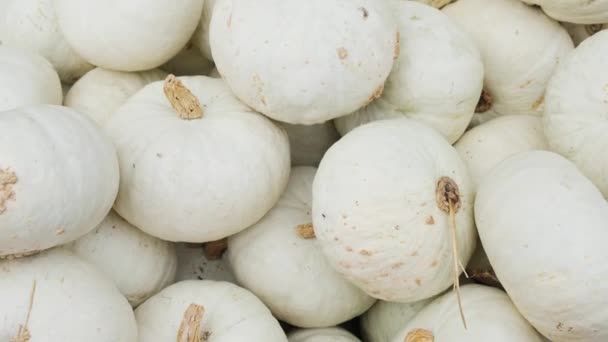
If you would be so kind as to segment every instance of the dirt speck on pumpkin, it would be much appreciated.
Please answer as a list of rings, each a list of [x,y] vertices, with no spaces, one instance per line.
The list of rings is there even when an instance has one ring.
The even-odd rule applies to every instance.
[[[435,221],[432,215],[426,218],[428,219],[425,220],[425,224],[429,225],[433,225],[435,222]]]
[[[359,251],[359,254],[365,256],[369,256],[373,255],[373,252],[369,250],[363,249]]]
[[[536,111],[537,110],[541,109],[540,108],[544,103],[544,95],[542,95],[532,104],[531,109]]]
[[[416,277],[415,282],[417,286],[421,286],[421,279],[417,278]]]
[[[368,10],[364,7],[360,7],[358,8],[362,13],[362,17],[363,19],[367,19],[369,15],[369,14]]]
[[[419,255],[418,250],[417,250],[413,252],[409,255],[413,257],[414,256],[418,256]]]
[[[6,203],[10,200],[15,200],[15,193],[12,187],[18,182],[18,178],[15,173],[15,172],[11,170],[7,168],[5,169],[0,169],[0,215],[6,211]]]
[[[436,267],[438,265],[438,261],[437,260],[433,260],[432,264],[431,262],[431,267]]]
[[[397,269],[403,266],[405,264],[402,262],[398,262],[394,263],[391,267],[393,269]]]
[[[343,47],[341,47],[337,49],[337,53],[340,60],[343,60],[347,58],[348,54],[347,50]]]

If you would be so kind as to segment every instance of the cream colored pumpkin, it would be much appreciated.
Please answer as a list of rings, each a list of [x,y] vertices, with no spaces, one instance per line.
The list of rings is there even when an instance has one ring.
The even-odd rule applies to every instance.
[[[573,43],[566,30],[557,22],[549,18],[539,9],[528,6],[517,0],[460,0],[447,6],[442,10],[472,36],[481,52],[484,65],[484,92],[479,102],[472,125],[476,125],[501,115],[514,115],[523,114],[538,115],[542,114],[546,86],[557,65],[573,48]]]
[[[454,1],[452,0],[413,0],[436,8],[441,8]]]
[[[116,284],[121,293],[128,299],[132,306],[136,306],[152,295],[174,282],[177,265],[177,256],[173,244],[153,237],[146,234],[125,221],[112,210],[108,215],[94,230],[70,244],[67,247],[84,260],[91,263]]]
[[[454,146],[467,165],[473,182],[476,188],[487,173],[498,164],[509,156],[528,150],[548,150],[548,144],[543,132],[541,117],[529,115],[506,115],[489,121],[466,132]]]
[[[422,122],[438,130],[452,143],[458,139],[469,125],[479,98],[483,84],[483,66],[479,52],[471,38],[439,10],[412,1],[390,0],[391,4],[399,23],[401,53],[386,83],[381,97],[353,114],[336,119],[336,126],[342,135],[364,123],[376,120],[406,116]]]
[[[316,124],[353,112],[379,96],[399,51],[399,33],[387,2],[372,0],[311,0],[307,1],[291,0],[278,2],[274,0],[228,0],[216,2],[210,24],[210,43],[214,61],[220,73],[235,94],[244,102],[258,111],[274,119],[293,124]]]
[[[452,286],[455,275],[454,264],[466,265],[475,247],[476,234],[473,223],[472,205],[474,197],[466,166],[452,146],[436,131],[411,119],[393,119],[373,122],[359,127],[345,136],[330,148],[321,162],[313,184],[313,222],[315,233],[330,264],[356,285],[375,298],[397,302],[412,302],[433,296]],[[449,207],[455,212],[455,231],[449,226]],[[459,260],[453,258],[453,240],[459,253]]]
[[[141,89],[116,111],[106,126],[117,148],[121,170],[121,185],[114,208],[123,218],[151,235],[170,241],[203,242],[218,240],[241,231],[259,220],[276,203],[287,183],[290,169],[289,144],[285,132],[265,117],[251,110],[235,98],[222,80],[201,76],[170,78],[163,82],[154,82]]]
[[[518,309],[537,330],[553,341],[604,341],[608,339],[608,313],[603,302],[608,296],[608,288],[604,285],[608,272],[604,264],[608,254],[604,241],[608,241],[608,204],[598,189],[568,160],[552,152],[532,151],[518,154],[505,160],[486,176],[479,188],[475,204],[475,216],[479,233],[489,259],[500,281]]]
[[[541,337],[517,310],[507,295],[502,291],[489,287],[473,284],[467,284],[462,287],[462,296],[468,318],[468,327],[465,331],[459,317],[457,300],[455,294],[450,292],[436,299],[424,308],[412,319],[389,341],[396,342],[434,341],[501,342],[542,342]],[[423,339],[421,336],[428,336],[433,338]]]
[[[124,72],[95,68],[87,73],[72,86],[66,96],[65,101],[65,106],[70,107],[90,117],[98,124],[102,126],[106,123],[114,112],[130,97],[146,85],[152,82],[161,80],[167,76],[166,72],[156,69],[140,72]]]
[[[603,30],[608,27],[608,23],[596,24],[586,24],[588,25],[580,24],[576,24],[564,22],[563,21],[562,25],[569,33],[575,45],[578,46],[582,41],[598,32]]]
[[[163,70],[178,76],[186,75],[190,76],[197,75],[208,75],[214,66],[213,62],[202,56],[198,48],[191,43],[188,43],[178,54],[160,67]],[[209,0],[205,0],[206,3]]]
[[[90,119],[66,107],[47,105],[32,105],[9,111],[0,112],[0,162],[0,258],[18,254],[31,253],[72,241],[86,234],[101,222],[110,210],[118,191],[119,173],[116,152],[111,142]]]
[[[66,82],[71,84],[93,67],[75,52],[68,44],[59,28],[52,3],[53,0],[4,0],[5,4],[0,12],[0,41],[3,45],[15,47],[30,51],[46,58],[54,67],[62,81]]]
[[[608,67],[608,62],[605,57],[608,52],[608,31],[601,31],[584,41],[560,66],[552,78],[546,93],[546,106],[543,120],[544,130],[552,150],[561,154],[575,163],[580,170],[593,182],[606,197],[608,196],[608,159],[603,157],[608,147],[608,137],[605,132],[608,127],[608,118],[606,114],[608,107],[608,77],[601,71]]]
[[[284,123],[279,123],[286,131],[289,138],[291,157],[291,162],[293,166],[318,166],[323,156],[329,147],[335,143],[340,137],[332,120],[324,123],[312,125],[295,125]]]
[[[358,338],[346,330],[342,328],[335,327],[333,328],[309,329],[299,329],[292,332],[288,335],[288,341],[291,342],[362,342]]]
[[[406,324],[421,310],[431,302],[436,297],[432,297],[423,300],[410,303],[398,303],[383,301],[379,301],[370,308],[366,313],[361,316],[361,330],[362,336],[366,342],[390,342],[393,336],[395,336],[402,328]]]
[[[204,0],[204,3],[200,20],[196,30],[192,38],[192,41],[196,47],[197,46],[203,56],[210,61],[214,60],[212,55],[209,38],[209,29],[212,15],[215,4],[218,0]]]
[[[231,283],[206,280],[188,280],[171,285],[139,306],[135,312],[139,329],[139,342],[175,341],[177,336],[177,341],[211,341],[232,342],[253,341],[276,342],[287,342],[287,339],[278,322],[260,300],[248,291]]]
[[[608,0],[589,0],[585,1],[569,0],[521,0],[527,3],[541,6],[544,12],[551,17],[561,21],[584,24],[594,24],[608,22]]]
[[[0,45],[0,112],[16,108],[27,105],[40,104],[51,104],[58,105],[62,104],[62,91],[60,79],[50,63],[45,59],[39,55],[16,48]]]
[[[109,69],[123,71],[142,71],[160,66],[177,54],[186,44],[192,35],[199,20],[204,0],[158,0],[154,1],[138,0],[123,1],[119,0],[53,0],[58,23],[66,39],[76,52],[89,62],[97,66]]]
[[[137,326],[133,312],[129,304],[110,280],[101,275],[97,270],[68,251],[61,249],[55,249],[35,256],[8,261],[0,261],[0,307],[2,308],[0,316],[0,341],[13,342],[59,341],[72,342],[80,341],[95,342],[137,342]]]
[[[189,280],[210,280],[231,282],[236,284],[236,280],[228,262],[224,252],[220,250],[220,255],[210,255],[205,250],[204,246],[200,244],[177,243],[176,245],[178,260],[178,265],[176,275],[176,281]]]
[[[275,206],[256,224],[228,239],[228,260],[239,284],[256,294],[270,309],[278,319],[299,327],[328,327],[343,323],[365,312],[375,301],[336,272],[325,259],[318,241],[314,237],[311,222],[312,185],[316,170],[312,167],[297,167],[292,170],[290,180],[284,193]]]

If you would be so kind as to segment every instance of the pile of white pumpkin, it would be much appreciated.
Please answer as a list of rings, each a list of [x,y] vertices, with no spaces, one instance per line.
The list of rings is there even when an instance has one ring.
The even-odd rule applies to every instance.
[[[608,178],[608,30],[608,0],[178,0],[0,0],[0,342],[365,342],[608,341]]]

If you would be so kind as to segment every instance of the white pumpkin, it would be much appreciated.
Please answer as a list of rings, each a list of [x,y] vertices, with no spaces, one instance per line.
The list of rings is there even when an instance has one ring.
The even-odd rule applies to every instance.
[[[376,120],[406,116],[420,121],[438,130],[452,143],[461,136],[471,121],[483,86],[483,66],[480,54],[472,39],[439,10],[411,1],[389,0],[399,24],[401,53],[386,83],[381,97],[367,106],[352,114],[336,119],[336,126],[342,135],[364,123]]]
[[[548,144],[543,132],[542,121],[539,116],[525,115],[505,115],[473,128],[465,133],[454,146],[467,165],[475,188],[489,171],[506,158],[517,153],[530,150],[548,150]]]
[[[207,280],[189,280],[174,284],[166,288],[139,306],[135,312],[139,329],[139,342],[175,341],[177,336],[177,341],[213,341],[232,342],[253,341],[276,342],[287,342],[287,339],[279,323],[257,297],[246,290],[228,282],[219,282]]]
[[[552,78],[546,93],[546,106],[543,119],[544,129],[551,149],[574,162],[581,171],[597,186],[604,196],[608,198],[608,159],[602,157],[608,147],[608,137],[605,132],[608,127],[608,118],[606,114],[608,107],[608,76],[601,71],[608,67],[608,62],[605,57],[608,52],[608,31],[601,31],[581,43],[577,48],[560,66]]]
[[[576,24],[564,22],[563,21],[562,25],[569,33],[575,45],[578,46],[582,41],[598,32],[608,28],[608,23],[590,24],[585,25],[583,24]]]
[[[59,28],[52,3],[53,0],[5,0],[0,16],[0,42],[5,45],[27,50],[45,57],[54,67],[63,82],[72,83],[93,67],[75,52],[68,44]]]
[[[204,0],[182,0],[178,1],[164,0],[149,1],[143,0],[131,0],[127,1],[117,0],[53,0],[58,23],[66,39],[76,52],[89,62],[100,67],[122,71],[138,71],[150,69],[160,66],[178,53],[186,44],[192,35],[199,20]]]
[[[231,282],[236,284],[236,280],[228,262],[224,252],[210,254],[203,245],[199,244],[178,243],[176,247],[177,251],[178,261],[176,276],[176,281],[200,279],[198,280],[210,280]]]
[[[2,308],[0,316],[0,341],[28,342],[42,341],[133,342],[137,340],[137,326],[133,312],[129,304],[113,284],[90,265],[82,261],[71,253],[62,249],[54,249],[35,256],[7,261],[0,261],[0,307]]]
[[[393,119],[373,122],[356,128],[331,147],[321,162],[313,184],[313,226],[329,263],[352,282],[372,296],[384,300],[398,302],[412,302],[433,296],[452,286],[457,272],[467,263],[475,247],[476,235],[473,222],[473,192],[466,166],[452,146],[436,131],[411,119]],[[450,222],[450,211],[454,212],[455,229]],[[459,252],[459,258],[454,258],[454,248]]]
[[[291,342],[362,342],[358,338],[343,328],[333,327],[335,328],[300,329],[296,330],[288,334],[288,341]]]
[[[9,111],[0,112],[0,199],[0,258],[38,251],[72,241],[86,234],[97,226],[109,212],[118,190],[119,174],[116,153],[112,143],[92,121],[69,108],[50,105],[32,105]]]
[[[164,79],[167,75],[167,73],[158,69],[154,69],[140,72],[124,72],[95,68],[87,73],[71,87],[65,98],[65,106],[75,109],[79,112],[87,115],[102,127],[106,123],[114,112],[130,97],[146,85],[152,82]]]
[[[473,284],[467,284],[462,287],[462,297],[468,317],[469,325],[466,331],[459,319],[457,299],[454,293],[448,293],[436,299],[424,308],[402,328],[400,332],[390,340],[393,342],[461,341],[474,342],[484,342],[488,341],[499,342],[542,342],[541,337],[517,310],[507,295],[503,291],[489,287]]]
[[[78,256],[97,267],[106,276],[113,281],[121,292],[133,306],[137,306],[146,299],[172,283],[175,277],[177,265],[177,256],[173,244],[150,236],[129,224],[112,210],[105,219],[92,231],[67,246]]]
[[[541,6],[544,12],[551,17],[561,21],[584,24],[594,24],[608,22],[608,0],[588,0],[584,1],[570,0],[521,0],[527,3]]]
[[[286,130],[289,140],[290,146],[291,162],[293,166],[318,166],[323,156],[329,147],[335,143],[340,137],[340,136],[331,120],[320,124],[310,125],[303,125],[280,123],[282,127]]]
[[[209,36],[209,30],[211,19],[215,4],[218,0],[204,0],[202,12],[199,23],[192,38],[193,43],[200,51],[203,57],[212,62],[213,58],[211,51]]]
[[[198,48],[191,43],[188,43],[178,54],[160,67],[161,69],[177,76],[188,75],[190,76],[195,75],[208,75],[214,66],[213,62],[202,56]],[[206,4],[208,0],[204,0]]]
[[[484,93],[480,99],[472,125],[476,125],[501,115],[514,115],[523,114],[538,115],[542,114],[546,86],[557,65],[573,48],[573,43],[566,30],[557,22],[549,18],[539,9],[528,6],[517,0],[460,0],[445,7],[443,11],[466,31],[476,42],[481,53],[484,65]]]
[[[357,0],[353,1],[335,0],[291,0],[279,2],[275,0],[229,0],[216,2],[210,24],[210,44],[216,67],[236,95],[245,103],[271,118],[293,124],[316,124],[353,112],[381,95],[384,85],[399,51],[399,33],[388,3],[374,0]]]
[[[39,55],[16,48],[0,45],[0,112],[17,108],[22,106],[36,104],[47,104],[62,105],[62,89],[60,79],[56,72],[48,61]]]
[[[295,326],[304,327],[328,327],[343,323],[361,314],[371,307],[375,300],[349,282],[336,272],[325,259],[320,246],[314,237],[314,233],[311,222],[312,183],[317,169],[312,167],[296,167],[291,172],[291,176],[286,189],[276,205],[263,218],[250,228],[228,238],[228,260],[239,284],[256,294],[270,309],[277,318]]]
[[[604,264],[608,254],[605,243],[608,239],[608,204],[594,185],[569,161],[555,153],[543,151],[522,152],[502,162],[486,177],[479,188],[475,204],[475,216],[479,233],[489,259],[501,283],[519,310],[536,329],[553,341],[604,341],[608,339],[608,313],[603,302],[608,296],[608,288],[604,285],[608,272]]]
[[[454,1],[455,0],[413,0],[436,8],[441,8]]]
[[[383,301],[379,301],[373,306],[366,313],[361,316],[361,331],[363,339],[367,342],[390,342],[393,337],[421,310],[431,302],[436,297],[433,297],[410,303],[398,303]]]
[[[106,127],[117,147],[121,172],[121,182],[115,208],[123,218],[151,235],[170,241],[203,242],[218,240],[241,231],[259,220],[276,203],[287,183],[290,169],[289,145],[286,133],[268,119],[250,109],[235,98],[222,80],[202,76],[182,77],[178,79],[170,75],[165,82],[154,82],[143,88],[122,105],[107,123]]]

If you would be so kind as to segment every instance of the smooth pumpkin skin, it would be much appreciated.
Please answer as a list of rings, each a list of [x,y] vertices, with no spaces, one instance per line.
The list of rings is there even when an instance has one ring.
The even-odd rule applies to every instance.
[[[608,310],[604,302],[608,295],[608,289],[605,285],[608,269],[605,264],[608,254],[604,241],[608,241],[608,205],[599,190],[568,160],[553,152],[539,151],[522,152],[506,159],[489,174],[480,185],[475,203],[475,216],[480,237],[488,257],[501,283],[520,312],[535,328],[552,341],[603,341],[608,339]]]
[[[0,261],[0,305],[2,309],[0,316],[0,341],[13,341],[19,329],[26,319],[34,282],[36,286],[32,303],[32,308],[27,327],[31,335],[31,342],[53,342],[58,341],[75,342],[79,341],[102,342],[137,342],[137,324],[131,307],[112,282],[92,266],[64,249],[55,249],[33,256],[7,261]]]
[[[443,12],[473,38],[482,56],[484,67],[484,90],[491,96],[491,106],[487,110],[479,108],[472,121],[472,127],[501,115],[517,115],[522,114],[541,115],[544,107],[544,95],[547,84],[557,66],[575,47],[567,32],[559,23],[545,15],[540,9],[525,5],[519,0],[460,0],[443,8]]]
[[[68,44],[59,28],[52,3],[53,0],[4,0],[5,4],[0,13],[0,41],[5,45],[20,48],[40,55],[47,59],[54,67],[62,81],[71,84],[88,71],[94,67],[77,54]]]
[[[155,68],[163,64],[177,54],[186,44],[194,32],[202,10],[203,0],[157,0],[153,1],[139,0],[124,1],[120,0],[53,0],[55,11],[59,25],[66,39],[76,52],[89,62],[97,66],[118,71],[140,71]]]
[[[393,337],[421,310],[431,302],[435,297],[425,299],[410,303],[398,303],[383,301],[379,301],[360,317],[362,338],[367,342],[390,342]]]
[[[207,280],[189,280],[179,282],[168,287],[149,299],[137,308],[135,312],[139,330],[139,342],[174,341],[185,312],[189,305],[193,303],[202,306],[205,310],[200,324],[202,337],[207,333],[210,337],[209,341],[228,342],[256,341],[275,342],[287,342],[287,338],[279,323],[259,299],[248,291],[232,283]]]
[[[608,1],[604,0],[585,1],[567,0],[521,0],[524,2],[541,6],[544,12],[551,17],[561,21],[583,24],[595,24],[608,22]]]
[[[603,73],[598,71],[608,67],[608,62],[605,57],[608,52],[608,32],[602,30],[581,43],[577,48],[559,67],[552,78],[546,93],[546,106],[543,118],[543,126],[551,149],[572,161],[599,189],[607,198],[608,194],[608,160],[602,157],[608,146],[608,138],[605,133],[608,126],[608,117],[606,113],[608,109],[608,78]]]
[[[359,125],[376,120],[406,116],[427,124],[442,133],[450,143],[455,142],[463,133],[471,121],[483,86],[483,66],[480,54],[473,40],[441,11],[413,1],[391,0],[386,2],[391,5],[399,24],[401,54],[397,59],[387,80],[381,97],[353,114],[335,119],[337,129],[343,135]]]
[[[294,124],[316,124],[353,112],[379,96],[399,51],[397,26],[388,5],[384,1],[368,0],[255,0],[228,0],[216,2],[210,24],[210,43],[214,61],[220,73],[237,97],[256,110],[276,120]]]
[[[158,69],[154,69],[140,72],[126,72],[95,68],[87,73],[72,86],[65,97],[64,105],[87,115],[99,125],[104,126],[114,112],[134,94],[146,85],[152,82],[161,80],[168,76],[166,72]]]
[[[313,167],[297,167],[292,169],[289,182],[283,194],[276,205],[259,221],[247,229],[228,238],[227,257],[238,283],[256,294],[270,309],[277,318],[295,326],[307,328],[328,327],[343,323],[365,312],[376,300],[349,282],[333,269],[325,259],[319,243],[316,239],[305,239],[298,235],[297,226],[311,223],[312,183],[317,169]]]
[[[457,341],[484,342],[489,340],[500,342],[542,342],[541,337],[517,310],[507,295],[503,291],[490,287],[474,284],[468,284],[461,287],[464,311],[467,322],[467,330],[464,329],[459,312],[455,292],[450,291],[436,299],[425,307],[411,320],[389,341],[394,342],[403,342],[408,333],[415,329],[424,329],[429,331],[434,335],[435,341]]]
[[[253,111],[236,99],[222,80],[201,76],[179,77],[200,101],[204,112],[201,119],[188,120],[180,119],[163,94],[163,82],[153,82],[139,91],[117,110],[105,126],[117,148],[121,171],[121,185],[114,208],[127,221],[151,235],[170,241],[203,242],[218,240],[241,231],[256,222],[276,203],[287,183],[290,169],[289,145],[286,133],[264,116]]]
[[[132,226],[112,210],[107,217],[91,232],[66,246],[77,255],[95,266],[116,284],[121,293],[128,299],[132,306],[136,306],[152,295],[174,282],[177,266],[177,258],[175,247],[172,243],[155,238]]]
[[[313,225],[318,240],[327,259],[334,268],[367,293],[379,299],[396,302],[411,302],[434,296],[453,284],[453,262],[451,244],[451,233],[448,226],[448,214],[438,207],[436,196],[438,182],[443,177],[450,177],[459,188],[461,207],[456,213],[456,240],[462,264],[466,265],[475,247],[476,232],[474,228],[472,208],[474,195],[466,166],[452,146],[436,131],[411,119],[402,118],[376,121],[359,127],[349,133],[330,148],[321,162],[313,183]]]
[[[51,64],[44,58],[39,55],[13,47],[0,45],[0,112],[17,108],[25,105],[42,104],[46,104],[61,105],[63,99],[61,83],[59,77]]]
[[[333,327],[335,328],[304,329],[299,329],[292,332],[288,335],[288,341],[291,342],[360,342],[362,341],[349,332],[342,328]]]
[[[116,152],[112,143],[99,127],[85,116],[66,107],[50,105],[32,105],[9,111],[0,112],[0,128],[3,132],[0,137],[0,257],[9,255],[42,250],[72,241],[88,233],[100,223],[111,209],[118,190],[119,174]]]

